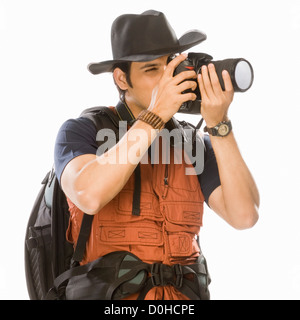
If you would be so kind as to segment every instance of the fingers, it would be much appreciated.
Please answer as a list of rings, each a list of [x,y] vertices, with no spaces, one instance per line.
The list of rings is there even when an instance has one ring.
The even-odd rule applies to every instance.
[[[215,67],[212,63],[207,66],[202,66],[201,70],[201,74],[198,75],[198,80],[201,93],[201,95],[206,95],[207,97],[211,97],[214,95],[218,96],[222,94],[224,92],[221,87],[219,79],[215,69]],[[231,79],[229,74],[227,70],[223,70],[222,72],[222,76],[224,81],[225,91],[227,93],[231,93],[234,91]]]
[[[181,72],[175,76],[173,77],[176,67],[187,58],[187,54],[181,54],[170,61],[165,70],[164,75],[164,79],[170,79],[172,78],[174,84],[177,85],[186,80],[190,79],[197,78],[196,72],[194,70]]]
[[[176,84],[176,85],[181,83],[186,80],[193,79],[193,78],[196,79],[197,77],[196,72],[194,71],[184,71],[178,74],[174,77],[174,84]]]
[[[181,54],[177,56],[174,59],[169,62],[165,71],[165,74],[168,76],[172,77],[174,73],[175,68],[183,61],[187,58],[187,54]]]
[[[195,101],[197,97],[196,94],[195,94],[191,92],[183,94],[181,94],[180,99],[180,105],[181,105],[185,102],[191,101]]]
[[[180,93],[190,89],[193,91],[197,88],[197,82],[195,81],[183,81],[182,83],[177,86],[178,90],[179,93],[180,91]]]
[[[229,91],[233,92],[234,90],[230,76],[227,70],[223,70],[222,72],[222,76],[224,81],[225,91]]]
[[[206,65],[203,65],[201,69],[201,77],[203,86],[205,90],[206,95],[207,97],[211,97],[214,93],[211,83],[209,74],[208,69]]]
[[[203,83],[202,83],[205,89],[207,96],[210,97],[214,95],[219,95],[222,93],[222,89],[216,72],[215,68],[213,64],[209,64],[208,66],[204,65],[201,69],[202,79]]]
[[[222,90],[217,73],[216,72],[215,67],[212,63],[210,64],[209,64],[207,69],[209,70],[209,76],[212,89],[215,94],[218,95],[222,93]]]
[[[198,74],[198,82],[201,95],[202,99],[203,100],[207,100],[208,97],[207,94],[203,80],[202,74]]]

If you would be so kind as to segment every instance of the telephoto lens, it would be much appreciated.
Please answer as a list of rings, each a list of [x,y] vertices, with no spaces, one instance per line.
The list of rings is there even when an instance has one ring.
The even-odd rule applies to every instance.
[[[187,59],[178,65],[174,72],[174,76],[179,73],[185,71],[191,70],[195,70],[196,74],[201,73],[201,67],[210,63],[213,63],[215,66],[216,72],[223,90],[225,89],[222,73],[223,70],[228,70],[233,86],[235,92],[244,92],[248,90],[252,85],[254,78],[254,74],[253,69],[251,65],[246,59],[242,58],[220,60],[218,61],[213,61],[213,57],[207,54],[203,53],[189,53]],[[197,82],[197,89],[193,92],[197,95],[196,101],[188,101],[183,104],[178,111],[179,112],[184,113],[197,114],[201,113],[201,96],[199,87]],[[191,80],[198,82],[194,79]]]
[[[217,61],[211,61],[215,66],[216,72],[218,76],[222,89],[225,90],[222,74],[223,69],[229,72],[233,86],[235,92],[244,92],[248,90],[252,85],[254,77],[253,69],[250,63],[246,60],[242,58],[237,59],[228,59]]]

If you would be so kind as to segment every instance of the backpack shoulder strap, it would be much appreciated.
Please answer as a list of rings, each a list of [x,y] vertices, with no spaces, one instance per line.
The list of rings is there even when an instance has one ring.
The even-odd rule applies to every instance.
[[[94,107],[86,109],[80,114],[80,117],[82,117],[90,119],[94,124],[97,130],[97,131],[103,128],[110,128],[114,130],[115,132],[119,127],[119,123],[120,119],[117,114],[113,111],[113,109],[109,107],[100,106],[98,107]]]
[[[97,130],[97,132],[101,129],[106,128],[111,129],[115,132],[118,142],[119,138],[119,121],[134,121],[134,118],[129,108],[123,103],[119,102],[114,112],[113,108],[101,106],[89,108],[84,110],[80,115],[80,117],[84,117],[90,119],[94,124]],[[82,223],[74,253],[73,257],[74,265],[75,265],[82,261],[85,252],[86,244],[88,240],[94,216],[84,214]],[[135,189],[133,197],[133,203],[132,214],[138,216],[140,213],[140,193],[141,187],[140,166],[138,165],[135,171]],[[97,141],[99,147],[104,141],[102,141]]]
[[[86,109],[80,114],[80,117],[88,118],[93,122],[95,126],[97,131],[104,128],[108,128],[113,130],[116,134],[118,140],[119,136],[118,133],[119,123],[119,119],[118,115],[114,112],[112,108],[101,106],[97,107],[94,107]],[[89,237],[92,224],[93,220],[93,215],[84,214],[76,246],[74,251],[73,260],[74,265],[75,265],[82,261],[85,251],[87,242]],[[104,141],[97,141],[99,147]]]

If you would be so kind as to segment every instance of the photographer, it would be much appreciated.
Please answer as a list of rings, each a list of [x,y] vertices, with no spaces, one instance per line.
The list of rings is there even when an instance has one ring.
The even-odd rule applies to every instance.
[[[238,149],[228,117],[228,109],[233,99],[234,92],[230,76],[226,70],[222,72],[225,88],[223,92],[213,64],[202,67],[201,75],[191,70],[174,75],[175,68],[188,57],[182,53],[169,62],[169,56],[184,51],[205,40],[206,36],[198,31],[188,32],[178,40],[173,30],[162,13],[151,10],[138,15],[129,14],[118,17],[112,25],[112,39],[113,60],[88,65],[93,74],[111,72],[122,99],[114,111],[121,120],[128,120],[128,130],[116,145],[102,155],[97,154],[96,129],[92,122],[85,118],[72,119],[65,122],[58,133],[55,150],[55,167],[57,176],[68,199],[70,218],[67,239],[76,245],[83,214],[95,215],[82,265],[114,251],[129,251],[145,262],[161,268],[159,282],[152,281],[152,286],[144,295],[145,299],[184,299],[195,298],[187,291],[181,290],[181,285],[173,285],[175,275],[167,275],[167,266],[183,266],[195,264],[202,252],[196,239],[201,227],[204,201],[219,215],[233,227],[239,229],[251,228],[258,219],[259,194],[254,181]],[[186,175],[185,168],[191,165],[184,161],[180,164],[175,163],[172,151],[169,163],[139,163],[153,143],[159,143],[156,138],[184,102],[195,100],[197,83],[201,93],[201,113],[210,134],[204,136],[205,150],[204,171],[200,174]],[[219,134],[210,129],[222,122],[226,123],[228,131]],[[205,269],[206,280],[199,292],[207,292],[205,298],[209,298],[208,289],[209,280],[208,271]],[[127,299],[135,299],[139,296],[139,292],[126,296]],[[202,282],[198,281],[201,288]]]

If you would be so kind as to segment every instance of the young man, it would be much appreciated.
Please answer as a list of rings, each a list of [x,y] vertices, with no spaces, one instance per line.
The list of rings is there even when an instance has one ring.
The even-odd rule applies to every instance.
[[[121,106],[135,121],[117,144],[102,155],[97,155],[96,130],[90,119],[80,118],[67,121],[61,128],[57,138],[55,153],[55,166],[57,175],[68,200],[70,213],[70,224],[67,238],[76,245],[83,214],[95,215],[83,263],[90,262],[113,251],[130,251],[146,263],[168,265],[192,265],[200,255],[200,249],[196,239],[202,223],[203,205],[204,200],[219,215],[236,229],[244,229],[252,227],[258,218],[259,195],[254,181],[238,149],[227,114],[234,95],[231,79],[227,71],[222,72],[226,90],[222,90],[213,64],[202,67],[201,74],[197,76],[194,70],[182,72],[174,77],[174,70],[187,56],[182,53],[169,62],[169,56],[186,50],[206,39],[205,35],[198,31],[190,31],[178,40],[173,30],[162,13],[151,10],[138,15],[123,15],[117,18],[112,26],[112,47],[114,59],[89,65],[89,70],[94,74],[105,72],[113,72],[114,81],[121,93],[122,101],[117,109]],[[201,113],[206,123],[207,128],[213,128],[224,122],[229,130],[221,136],[208,129],[211,137],[205,136],[205,160],[203,172],[199,175],[185,175],[187,163],[175,164],[174,157],[170,157],[170,163],[140,164],[140,193],[138,213],[133,212],[133,198],[136,190],[135,179],[137,166],[162,129],[184,102],[196,99],[195,89],[198,83],[201,93]],[[189,298],[169,281],[153,287],[146,295],[146,299],[185,299]],[[136,294],[128,298],[137,298]]]

